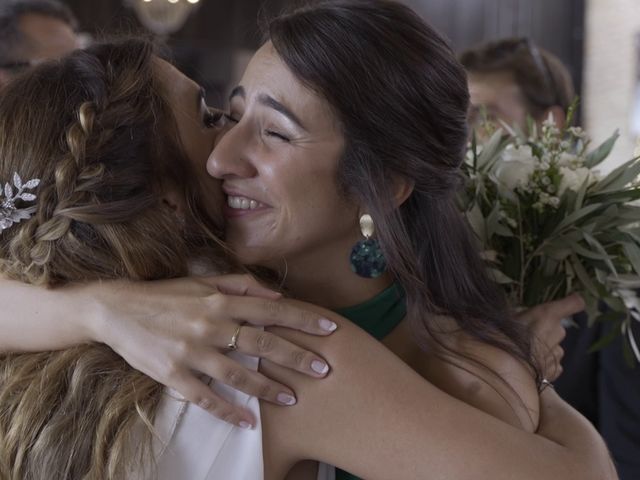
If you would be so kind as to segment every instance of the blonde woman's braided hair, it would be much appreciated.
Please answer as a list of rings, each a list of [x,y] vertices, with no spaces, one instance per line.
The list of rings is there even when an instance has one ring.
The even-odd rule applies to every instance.
[[[198,216],[205,208],[192,207],[193,236],[179,226],[173,211],[161,202],[161,192],[168,180],[189,198],[198,198],[189,185],[196,184],[180,144],[173,118],[154,81],[154,46],[141,40],[129,40],[79,51],[62,60],[38,66],[7,87],[0,97],[0,178],[8,179],[15,170],[24,178],[39,178],[36,213],[29,219],[3,231],[0,237],[0,269],[5,276],[35,284],[53,286],[64,283],[107,278],[153,279],[186,275],[191,252],[221,257],[218,244],[207,234],[216,227],[211,220]],[[131,464],[146,463],[151,451],[151,426],[163,389],[157,382],[134,370],[107,346],[85,345],[58,352],[0,355],[0,478],[4,480],[51,479],[121,479]]]

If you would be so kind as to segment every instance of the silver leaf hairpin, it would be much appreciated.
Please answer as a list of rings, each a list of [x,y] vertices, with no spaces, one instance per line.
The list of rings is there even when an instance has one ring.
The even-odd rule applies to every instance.
[[[39,184],[41,179],[33,179],[23,183],[21,177],[16,173],[13,174],[13,187],[9,182],[5,183],[4,190],[0,190],[0,232],[23,220],[29,219],[36,212],[36,207],[32,206],[27,208],[17,208],[15,204],[16,200],[21,200],[24,202],[32,202],[36,200],[36,195],[25,191],[35,189]],[[14,195],[14,187],[16,190]]]

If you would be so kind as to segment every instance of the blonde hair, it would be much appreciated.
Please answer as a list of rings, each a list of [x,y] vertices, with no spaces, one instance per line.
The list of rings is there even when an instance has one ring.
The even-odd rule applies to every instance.
[[[221,261],[224,269],[231,268],[212,234],[217,227],[198,203],[197,181],[178,139],[175,122],[153,76],[154,47],[144,40],[127,40],[76,52],[61,61],[44,64],[23,75],[3,91],[0,102],[0,179],[9,180],[16,171],[25,179],[39,178],[36,215],[2,232],[0,240],[0,270],[6,276],[33,284],[50,286],[96,279],[119,278],[149,280],[187,275],[189,259],[198,254]],[[0,355],[0,479],[14,480],[62,478],[79,479],[120,479],[133,464],[140,466],[151,450],[151,430],[138,428],[144,423],[150,428],[162,394],[162,385],[132,368],[107,346],[86,344],[60,352]],[[161,191],[169,184],[183,193],[190,208],[185,227],[162,201]],[[144,447],[132,454],[132,436],[142,433]]]

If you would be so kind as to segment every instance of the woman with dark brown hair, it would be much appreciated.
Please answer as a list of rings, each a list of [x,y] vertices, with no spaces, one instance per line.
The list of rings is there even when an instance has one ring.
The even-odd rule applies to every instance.
[[[385,342],[401,359],[452,396],[424,381],[387,350],[350,324],[326,312],[306,315],[305,322],[337,331],[324,342],[283,332],[279,334],[328,357],[334,369],[322,383],[300,378],[264,362],[260,368],[285,384],[296,385],[297,405],[284,409],[263,402],[260,413],[266,478],[282,478],[296,462],[309,458],[337,465],[364,478],[614,478],[606,453],[597,434],[546,388],[538,401],[527,339],[509,315],[503,300],[486,275],[452,201],[458,166],[464,146],[467,96],[463,72],[442,40],[406,8],[391,2],[345,1],[300,10],[271,23],[271,40],[259,51],[233,95],[228,128],[209,160],[209,172],[222,179],[227,199],[227,238],[244,263],[276,269],[284,257],[288,273],[284,283],[294,295],[337,309],[373,298],[354,309],[378,316],[382,304],[394,314],[379,318]],[[241,302],[230,303],[229,296],[217,296],[215,306],[231,318],[208,338],[211,327],[192,330],[182,348],[209,342],[215,346],[269,352],[281,338],[237,323],[252,314],[233,311]],[[209,375],[241,387],[248,377],[229,368]],[[328,367],[313,357],[296,355],[294,362],[326,375]],[[376,242],[360,241],[359,216],[365,236],[371,236],[371,216],[377,228]],[[350,274],[344,253],[354,243],[351,265],[363,278]],[[173,300],[185,284],[174,282],[164,286]],[[285,313],[291,303],[271,301],[269,307]],[[179,336],[192,323],[177,321],[172,323]],[[202,406],[217,410],[199,393],[193,396]],[[203,364],[204,354],[194,368],[202,373],[213,369]],[[385,66],[378,77],[368,73],[377,64]],[[427,344],[426,354],[415,346],[416,337]],[[490,414],[485,414],[454,399],[454,395]],[[346,316],[356,317],[353,309],[342,309]],[[416,54],[398,56],[400,48]]]

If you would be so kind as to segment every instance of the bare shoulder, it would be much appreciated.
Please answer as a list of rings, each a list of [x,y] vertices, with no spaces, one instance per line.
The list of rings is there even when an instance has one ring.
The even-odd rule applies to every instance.
[[[438,342],[432,341],[428,352],[422,353],[419,361],[415,367],[423,377],[451,395],[512,425],[530,432],[536,431],[539,419],[539,396],[533,373],[528,365],[501,349],[482,342],[455,328],[451,328],[453,320],[440,317],[439,322],[445,326],[446,333],[442,334],[437,339],[448,348],[443,348]]]
[[[328,312],[322,312],[338,323],[338,330],[328,337],[320,338],[278,328],[274,331],[302,346],[322,354],[332,367],[326,379],[316,380],[262,361],[261,371],[293,388],[298,400],[295,406],[283,407],[261,402],[265,469],[266,480],[284,478],[294,465],[307,458],[337,466],[361,478],[372,480],[411,480],[424,477],[425,471],[434,478],[454,478],[462,480],[497,479],[496,471],[500,479],[577,478],[597,478],[589,473],[594,462],[591,454],[582,454],[583,426],[577,426],[570,436],[572,442],[578,444],[577,453],[511,424],[436,387],[430,379],[426,380],[383,345],[348,321]],[[458,347],[473,354],[509,378],[512,370],[517,378],[528,369],[513,364],[499,352],[486,351],[486,347],[458,338],[462,342]],[[507,383],[522,397],[526,389],[510,378]],[[456,452],[465,452],[465,462],[456,461]],[[512,400],[498,409],[503,411],[518,403]],[[493,385],[500,385],[491,377],[484,377]],[[559,437],[567,430],[565,422],[560,430]],[[537,394],[531,378],[529,390]],[[551,423],[558,426],[561,419]]]
[[[430,413],[424,409],[424,400],[432,392],[437,396],[441,394],[382,344],[347,320],[330,312],[298,302],[291,302],[322,313],[337,323],[339,328],[329,337],[316,337],[283,328],[270,328],[269,330],[324,357],[330,365],[331,370],[325,379],[314,379],[265,361],[261,362],[261,372],[274,379],[288,385],[297,393],[297,404],[289,408],[262,402],[261,407],[266,470],[285,473],[302,459],[315,459],[329,464],[341,466],[364,478],[408,478],[409,472],[401,473],[393,462],[383,462],[380,453],[384,445],[384,440],[390,436],[406,441],[407,454],[426,442],[427,432],[419,432],[421,442],[410,442],[410,432],[416,428],[414,414],[413,419],[405,412],[421,412],[425,415]],[[418,458],[421,454],[417,451],[412,453]],[[439,396],[443,402],[447,401],[444,396]],[[281,456],[287,451],[287,459]]]

